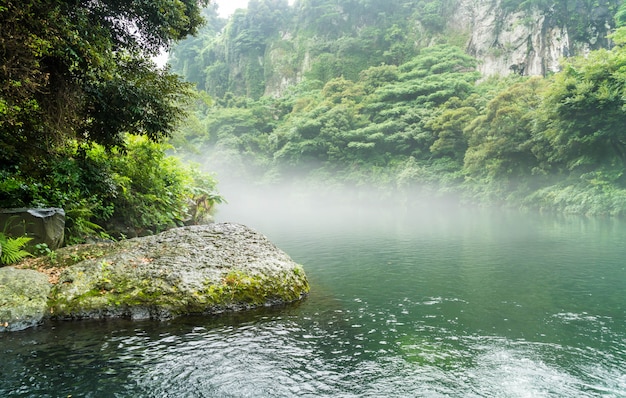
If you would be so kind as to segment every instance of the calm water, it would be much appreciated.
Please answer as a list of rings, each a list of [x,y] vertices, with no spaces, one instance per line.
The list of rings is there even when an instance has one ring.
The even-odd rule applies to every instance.
[[[167,322],[132,322],[128,321],[51,323],[33,330],[0,335],[0,396],[72,397],[622,397],[626,394],[626,223],[622,221],[424,206],[418,209],[366,209],[351,205],[330,209],[307,204],[305,211],[295,203],[275,207],[259,202],[233,202],[222,210],[219,219],[245,222],[264,233],[306,268],[313,289],[310,297],[300,305],[216,318],[184,318]]]

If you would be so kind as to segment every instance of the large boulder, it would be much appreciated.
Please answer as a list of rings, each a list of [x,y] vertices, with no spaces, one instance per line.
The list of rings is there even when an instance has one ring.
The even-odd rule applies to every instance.
[[[46,316],[48,308],[47,302],[51,286],[46,275],[33,270],[29,270],[17,269],[13,267],[2,267],[0,270],[0,332],[5,331],[13,331],[22,330],[37,325]]]
[[[5,231],[15,236],[27,235],[33,238],[30,244],[45,243],[52,250],[59,248],[63,244],[65,224],[65,213],[63,209],[57,208],[14,208],[12,209],[0,209],[0,228],[4,228]]]
[[[49,301],[51,316],[60,319],[122,317],[162,319],[184,314],[210,314],[286,303],[302,299],[307,295],[309,288],[303,269],[262,235],[242,225],[225,223],[171,229],[158,235],[121,241],[113,252],[102,257],[81,262],[65,269],[51,293]]]

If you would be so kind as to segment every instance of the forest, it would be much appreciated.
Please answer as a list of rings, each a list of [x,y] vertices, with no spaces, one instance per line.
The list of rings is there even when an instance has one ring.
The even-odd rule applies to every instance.
[[[203,21],[201,10],[208,2],[191,0],[142,2],[112,0],[89,2],[57,0],[19,1],[0,1],[0,199],[0,208],[55,207],[64,209],[66,219],[65,243],[80,243],[91,237],[111,239],[157,231],[202,219],[221,198],[216,192],[213,177],[166,154],[169,139],[186,113],[185,108],[194,95],[194,88],[168,69],[158,68],[152,58],[177,41],[197,32]],[[1,265],[19,257],[11,256],[25,241],[5,235],[9,225],[0,225]],[[49,248],[41,248],[42,253],[50,252]]]
[[[542,13],[576,39],[596,43],[586,55],[563,58],[559,72],[536,76],[481,76],[476,67],[482,61],[466,53],[467,32],[452,29],[447,21],[461,0],[299,0],[291,5],[285,0],[254,0],[227,20],[218,17],[216,5],[208,1],[183,0],[154,2],[107,0],[89,2],[54,0],[19,2],[7,0],[0,3],[0,135],[0,207],[59,207],[66,210],[68,243],[79,243],[91,236],[115,238],[158,231],[187,223],[202,222],[221,201],[215,176],[269,189],[281,184],[318,189],[376,187],[381,199],[412,203],[424,196],[460,198],[463,202],[582,214],[622,216],[626,213],[626,137],[623,132],[626,91],[626,6],[615,0],[509,0],[495,3],[502,12],[525,16],[518,21],[525,25],[535,13]],[[152,59],[164,50],[169,50],[169,65],[161,69]],[[591,41],[591,36],[610,26],[607,38]],[[0,245],[8,238],[0,232]]]
[[[481,76],[475,69],[480,61],[464,52],[465,37],[445,24],[456,1],[302,0],[289,7],[287,0],[252,0],[247,10],[239,10],[227,22],[218,18],[214,8],[205,9],[207,24],[196,37],[186,39],[173,48],[170,58],[172,69],[196,85],[204,98],[171,142],[189,159],[199,159],[211,169],[249,183],[270,187],[284,183],[321,188],[376,186],[384,200],[419,201],[420,194],[459,197],[463,202],[592,215],[626,215],[626,138],[624,134],[626,62],[624,8],[620,3],[515,1],[501,2],[502,12],[550,12],[551,18],[581,40],[595,29],[597,9],[604,9],[614,27],[607,38],[609,46],[591,50],[587,55],[563,58],[559,72],[538,76]]]

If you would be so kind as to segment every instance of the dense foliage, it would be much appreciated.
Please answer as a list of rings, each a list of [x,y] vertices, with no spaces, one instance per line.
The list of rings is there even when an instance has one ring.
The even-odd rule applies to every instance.
[[[214,192],[216,183],[212,178],[193,167],[182,164],[179,159],[165,154],[166,146],[149,141],[145,136],[127,136],[124,152],[117,147],[108,152],[103,146],[96,144],[66,147],[62,158],[50,164],[51,172],[44,177],[35,177],[21,173],[3,173],[0,179],[0,207],[60,207],[66,210],[67,243],[76,243],[89,236],[132,236],[139,233],[155,232],[187,223],[198,223],[209,214],[213,205],[222,201]]]
[[[180,132],[175,145],[191,150],[201,148],[204,160],[215,170],[249,181],[268,183],[293,179],[294,172],[299,181],[322,181],[321,186],[374,184],[410,201],[415,190],[438,194],[454,192],[467,200],[589,214],[626,214],[625,140],[623,134],[626,49],[623,45],[626,33],[620,28],[613,37],[613,48],[593,51],[588,57],[574,57],[564,61],[561,72],[545,77],[521,77],[480,79],[475,70],[476,61],[467,55],[449,38],[436,45],[408,45],[417,33],[408,28],[406,16],[397,17],[402,5],[409,9],[434,9],[431,30],[437,30],[436,18],[447,3],[431,3],[310,0],[297,2],[295,6],[261,0],[250,3],[269,12],[262,14],[240,11],[227,23],[222,35],[208,34],[193,40],[198,58],[194,61],[185,57],[186,46],[175,49],[173,63],[176,69],[185,58],[188,66],[202,59],[207,73],[197,84],[213,96],[213,101],[199,102],[196,112]],[[266,68],[263,76],[272,78],[266,67],[277,47],[307,40],[314,36],[319,46],[309,48],[310,67],[305,75],[279,93],[268,92],[269,81],[239,73],[245,68]],[[279,31],[278,23],[268,24],[268,31],[251,34],[251,18],[291,18],[300,11],[297,27]],[[373,15],[387,16],[373,26],[365,22]],[[254,41],[254,49],[240,47],[245,36]],[[221,56],[239,54],[237,67]],[[515,10],[538,5],[526,2],[511,5]],[[257,60],[265,53],[266,63],[244,61],[249,56]],[[606,3],[602,10],[615,13],[614,3]],[[228,74],[210,75],[219,69]],[[616,24],[624,13],[618,10]],[[289,78],[289,70],[279,72]]]
[[[446,44],[470,48],[469,33],[458,23],[469,11],[460,5],[460,0],[297,0],[290,6],[287,0],[250,0],[247,10],[238,10],[227,22],[218,18],[215,6],[204,11],[205,18],[210,21],[196,37],[185,40],[173,49],[170,60],[173,70],[181,74],[214,97],[222,97],[228,93],[257,99],[265,95],[275,96],[282,95],[287,87],[301,81],[303,77],[324,83],[339,76],[355,81],[364,69],[382,64],[398,66],[410,60],[420,48],[438,44]],[[622,0],[494,0],[491,5],[487,2],[473,3],[473,7],[482,7],[480,13],[488,9],[496,15],[495,25],[489,27],[494,38],[493,51],[506,52],[506,40],[517,27],[496,22],[505,19],[506,14],[515,13],[516,25],[532,25],[532,20],[542,19],[547,26],[554,26],[568,32],[571,43],[563,43],[562,52],[571,54],[584,53],[586,47],[596,49],[608,47],[611,43],[603,36],[615,26],[612,19]]]
[[[173,41],[194,32],[201,20],[197,0],[157,1],[88,1],[39,0],[26,2],[4,1],[0,7],[0,63],[0,126],[2,133],[0,162],[26,168],[33,168],[33,163],[50,154],[69,140],[93,141],[109,146],[123,144],[123,133],[131,131],[157,139],[170,133],[182,107],[175,100],[184,95],[187,88],[176,76],[157,68],[150,59]]]
[[[70,239],[80,239],[85,233],[99,230],[99,225],[114,217],[135,228],[153,230],[183,222],[186,197],[194,195],[188,189],[199,187],[189,181],[193,177],[164,155],[166,147],[158,143],[169,137],[185,113],[185,106],[193,88],[167,69],[158,68],[151,58],[176,41],[196,32],[203,20],[200,11],[206,0],[99,0],[93,1],[51,0],[16,1],[2,0],[0,7],[0,207],[39,206],[65,207],[68,217]],[[208,179],[203,189],[209,191],[214,188],[214,182]],[[128,133],[149,138],[153,143],[137,138],[129,138]]]
[[[32,238],[24,236],[14,238],[7,236],[4,232],[0,232],[0,266],[14,263],[32,255],[23,248]]]

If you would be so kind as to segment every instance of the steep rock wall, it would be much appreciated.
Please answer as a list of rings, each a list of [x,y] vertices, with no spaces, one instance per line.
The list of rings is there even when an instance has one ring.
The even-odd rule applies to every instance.
[[[605,37],[611,28],[609,15],[601,10],[590,17],[592,24],[586,28],[585,40],[574,38],[565,23],[559,23],[552,10],[544,11],[534,10],[530,12],[506,12],[500,0],[460,0],[456,12],[452,15],[448,25],[450,29],[468,32],[469,38],[465,51],[479,60],[478,70],[485,76],[496,75],[504,76],[513,73],[524,75],[543,75],[559,70],[559,62],[561,58],[577,55],[586,55],[590,50],[611,45]]]
[[[235,15],[220,34],[216,33],[198,47],[206,56],[195,69],[206,72],[206,76],[195,76],[191,80],[196,81],[213,96],[222,97],[228,92],[258,98],[264,95],[279,97],[290,87],[302,81],[305,76],[324,82],[333,77],[343,76],[349,79],[358,75],[359,69],[382,64],[399,64],[407,61],[423,47],[444,43],[464,47],[467,53],[479,61],[478,69],[484,76],[516,74],[525,75],[545,75],[559,70],[562,57],[585,55],[591,50],[610,47],[611,43],[606,37],[613,29],[613,17],[622,0],[434,0],[430,1],[400,0],[352,2],[352,7],[339,6],[344,0],[317,0],[315,8],[305,2],[297,6],[278,5]]]

